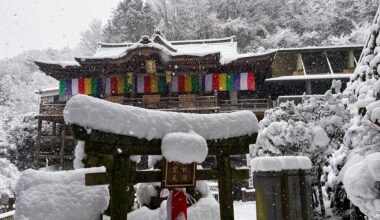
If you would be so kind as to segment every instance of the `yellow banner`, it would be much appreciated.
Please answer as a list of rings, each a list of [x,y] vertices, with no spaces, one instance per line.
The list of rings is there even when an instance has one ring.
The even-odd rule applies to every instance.
[[[219,75],[219,91],[226,91],[227,89],[227,75],[226,73],[222,73],[220,74]]]
[[[124,92],[124,80],[126,80],[122,77],[118,77],[117,80],[117,93],[119,94],[123,94]]]
[[[192,90],[192,79],[190,74],[186,74],[188,75],[185,75],[185,92],[191,92]]]
[[[85,94],[91,94],[91,78],[85,78]]]
[[[153,75],[151,77],[151,93],[158,93],[158,88],[157,84],[158,86],[157,80],[157,76]]]

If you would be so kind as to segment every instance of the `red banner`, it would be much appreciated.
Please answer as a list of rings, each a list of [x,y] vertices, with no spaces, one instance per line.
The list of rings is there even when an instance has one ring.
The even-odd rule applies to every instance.
[[[255,90],[255,77],[253,72],[248,72],[247,77],[247,86],[248,90],[253,91]]]
[[[216,73],[212,75],[212,90],[214,91],[218,91],[220,90],[219,86],[220,88],[219,83],[219,74],[216,74]]]
[[[83,78],[79,78],[78,81],[78,93],[81,94],[85,94],[85,79]]]
[[[144,93],[151,93],[151,77],[149,76],[144,76]]]
[[[117,79],[118,78],[114,77],[112,78],[111,79],[111,92],[112,94],[116,94],[118,90],[117,89]]]
[[[178,76],[178,92],[180,93],[184,93],[185,91],[185,75],[182,75],[182,74]]]

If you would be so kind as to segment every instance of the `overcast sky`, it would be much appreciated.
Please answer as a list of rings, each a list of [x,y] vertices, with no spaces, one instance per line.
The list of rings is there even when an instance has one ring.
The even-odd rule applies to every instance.
[[[49,48],[59,49],[66,46],[75,47],[80,38],[80,32],[86,30],[90,22],[96,18],[102,20],[104,25],[110,16],[112,11],[117,5],[120,0],[0,0],[0,58],[9,57],[16,55],[25,50],[32,49],[44,49]]]

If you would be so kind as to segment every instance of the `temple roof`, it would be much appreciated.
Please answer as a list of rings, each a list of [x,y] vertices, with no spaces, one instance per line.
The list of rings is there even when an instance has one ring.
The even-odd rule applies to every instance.
[[[138,48],[154,48],[159,50],[169,56],[175,57],[176,56],[200,56],[200,57],[212,54],[220,54],[221,59],[224,57],[230,57],[239,55],[237,49],[237,43],[235,40],[235,36],[225,38],[213,39],[192,40],[178,41],[168,41],[160,34],[155,34],[150,38],[146,37],[135,43],[130,43],[126,42],[122,43],[100,43],[98,48],[94,55],[86,57],[78,57],[81,61],[99,59],[118,59],[124,57],[131,51]]]
[[[82,57],[76,57],[74,61],[35,61],[42,71],[56,78],[66,77],[67,73],[83,72],[80,74],[94,74],[100,71],[103,73],[108,72],[127,71],[142,72],[142,66],[146,59],[155,59],[160,67],[159,71],[165,70],[188,71],[204,71],[221,68],[227,70],[233,69],[237,67],[245,69],[249,66],[264,62],[269,66],[273,59],[275,52],[259,54],[254,53],[244,54],[239,54],[237,50],[237,43],[234,36],[224,38],[196,40],[172,41],[168,41],[160,32],[156,32],[152,37],[144,36],[136,43],[125,42],[121,43],[100,43],[96,51],[92,56]]]

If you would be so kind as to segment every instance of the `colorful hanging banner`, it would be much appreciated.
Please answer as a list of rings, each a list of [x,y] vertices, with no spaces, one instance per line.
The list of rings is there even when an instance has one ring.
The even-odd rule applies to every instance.
[[[79,80],[78,78],[78,93],[81,94],[85,94],[85,80],[84,78],[80,78]]]
[[[163,93],[165,92],[166,78],[165,76],[159,76],[158,79],[158,91],[159,93]]]
[[[60,79],[59,88],[59,94],[61,95],[65,95],[66,93],[66,80],[62,79],[61,81]]]
[[[227,87],[226,88],[227,91],[233,91],[234,83],[234,77],[232,73],[228,73],[227,75],[226,84]]]
[[[218,73],[202,75],[191,74],[163,75],[160,76],[152,75],[139,76],[135,77],[128,75],[128,77],[113,77],[105,79],[105,95],[117,95],[126,94],[132,92],[133,88],[135,92],[148,94],[153,93],[163,94],[169,91],[176,93],[196,93],[200,91],[210,92],[217,91],[238,91],[243,90],[254,91],[256,88],[254,72],[250,71],[251,72],[237,73]],[[80,94],[97,95],[101,96],[103,92],[103,82],[101,78],[78,78],[80,79],[59,80],[59,95],[73,95]],[[171,81],[167,82],[169,78]]]
[[[79,78],[81,79],[76,79],[60,80],[59,87],[59,94],[61,95],[65,95],[69,96],[79,94],[97,95],[101,95],[102,93],[102,82],[100,78]]]
[[[144,93],[144,76],[138,76],[137,79],[137,93]]]
[[[158,93],[158,81],[157,76],[153,75],[151,77],[150,85],[151,89],[151,93]]]
[[[199,75],[192,75],[191,78],[191,91],[193,92],[197,92],[201,91],[199,89]]]
[[[212,90],[212,83],[213,75],[211,74],[206,74],[205,77],[205,91],[207,92],[211,92]]]
[[[171,90],[171,91],[175,93],[178,92],[178,77],[179,76],[175,75],[172,77]]]
[[[72,93],[71,94],[72,90],[72,80],[68,79],[70,80],[66,80],[66,95],[70,96]]]
[[[222,73],[220,74],[219,75],[219,91],[226,91],[227,89],[227,75],[226,73]]]
[[[70,80],[72,81],[72,86],[71,84],[72,88],[72,95],[75,95],[79,93],[78,86],[78,79],[74,79]]]

